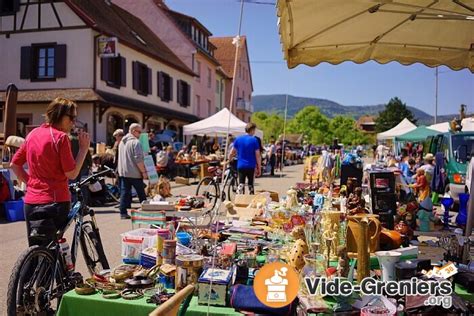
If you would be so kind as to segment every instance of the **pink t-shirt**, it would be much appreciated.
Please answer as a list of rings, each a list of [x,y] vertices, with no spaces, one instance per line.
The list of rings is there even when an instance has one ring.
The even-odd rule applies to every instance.
[[[26,162],[28,166],[29,180],[27,184],[27,192],[25,198],[25,203],[32,204],[45,204],[55,202],[67,202],[71,200],[70,193],[68,187],[68,179],[64,173],[72,171],[75,167],[75,161],[72,155],[70,141],[67,134],[48,125],[44,124],[39,127],[31,131],[27,137],[25,142],[16,153],[11,162],[16,165],[23,166]]]

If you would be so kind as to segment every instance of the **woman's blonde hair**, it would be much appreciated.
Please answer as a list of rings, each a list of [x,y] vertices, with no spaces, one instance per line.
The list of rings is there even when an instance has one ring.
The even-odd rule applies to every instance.
[[[74,101],[60,97],[56,97],[48,106],[46,112],[46,123],[53,125],[60,123],[62,118],[67,115],[72,117],[76,116],[77,109],[77,105]]]

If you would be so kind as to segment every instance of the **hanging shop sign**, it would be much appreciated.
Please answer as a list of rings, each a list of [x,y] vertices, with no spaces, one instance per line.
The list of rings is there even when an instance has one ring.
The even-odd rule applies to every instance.
[[[104,58],[118,57],[118,39],[115,37],[102,37],[98,38],[98,53],[99,57]]]

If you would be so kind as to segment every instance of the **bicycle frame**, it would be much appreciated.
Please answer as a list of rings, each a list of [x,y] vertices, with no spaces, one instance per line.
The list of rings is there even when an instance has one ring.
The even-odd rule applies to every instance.
[[[73,275],[75,268],[71,271],[67,270],[61,257],[60,247],[58,241],[68,229],[75,220],[75,224],[73,238],[70,248],[71,252],[71,257],[74,267],[76,263],[78,246],[81,237],[84,220],[84,215],[90,215],[93,225],[97,227],[93,210],[89,209],[82,201],[81,187],[87,184],[93,180],[110,171],[109,169],[106,170],[91,176],[78,183],[70,185],[70,189],[77,195],[77,200],[74,202],[68,215],[68,220],[64,228],[58,231],[55,239],[46,248],[52,251],[55,261],[55,265],[51,281],[52,280],[61,280],[61,284],[57,284],[58,293],[53,293],[53,286],[54,282],[51,282],[50,289],[46,291],[50,301],[55,298],[53,294],[60,296],[65,292],[71,289],[67,281],[75,281],[67,278]]]

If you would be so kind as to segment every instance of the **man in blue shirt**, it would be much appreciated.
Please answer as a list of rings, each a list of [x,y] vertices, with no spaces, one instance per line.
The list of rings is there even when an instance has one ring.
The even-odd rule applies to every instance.
[[[230,158],[237,156],[237,166],[239,182],[238,190],[238,194],[245,194],[245,184],[246,178],[248,185],[250,194],[254,194],[254,176],[260,176],[261,170],[261,157],[259,144],[255,136],[256,126],[254,123],[247,123],[245,130],[247,134],[237,137],[234,142],[234,145],[230,154]]]

